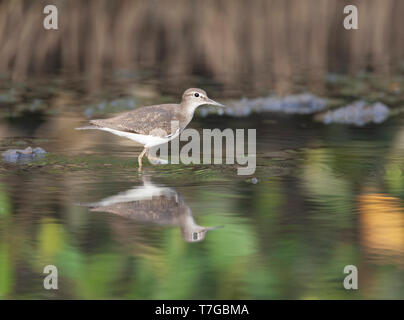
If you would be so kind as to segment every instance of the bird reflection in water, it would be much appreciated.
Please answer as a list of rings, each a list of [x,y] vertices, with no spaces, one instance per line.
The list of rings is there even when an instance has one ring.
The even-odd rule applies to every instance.
[[[98,202],[93,203],[81,204],[90,208],[90,211],[97,212],[106,212],[115,214],[142,223],[150,223],[158,225],[179,226],[184,240],[188,242],[196,242],[204,240],[207,232],[222,227],[207,227],[199,226],[193,218],[191,210],[182,197],[175,189],[156,185],[152,183],[148,177],[143,177],[143,186],[138,186],[113,196],[105,198]]]

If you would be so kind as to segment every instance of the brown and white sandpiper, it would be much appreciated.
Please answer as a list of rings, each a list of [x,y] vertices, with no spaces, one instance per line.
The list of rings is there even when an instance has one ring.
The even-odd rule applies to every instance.
[[[75,128],[79,130],[95,129],[107,131],[122,137],[125,137],[144,145],[144,149],[138,157],[139,171],[142,167],[142,158],[149,150],[149,148],[166,143],[175,138],[182,132],[192,119],[196,108],[202,105],[212,105],[222,107],[225,106],[209,98],[204,90],[196,88],[189,88],[183,94],[181,104],[166,104],[147,106],[106,119],[90,120],[91,126]]]

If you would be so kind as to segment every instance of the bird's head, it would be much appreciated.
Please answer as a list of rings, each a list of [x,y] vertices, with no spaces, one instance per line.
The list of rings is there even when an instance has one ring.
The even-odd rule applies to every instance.
[[[208,98],[207,94],[204,90],[197,88],[188,88],[184,93],[182,97],[182,104],[187,107],[191,108],[194,110],[198,107],[202,105],[211,105],[221,107],[225,107],[224,105],[217,102],[209,98]]]
[[[183,239],[187,242],[199,242],[204,240],[207,232],[209,231],[218,229],[223,227],[224,226],[210,227],[202,227],[200,226],[196,225],[194,226],[188,230],[181,230]]]

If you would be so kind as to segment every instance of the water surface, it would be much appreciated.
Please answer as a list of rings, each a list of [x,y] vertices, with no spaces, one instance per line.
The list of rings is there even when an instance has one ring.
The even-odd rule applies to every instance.
[[[253,176],[237,176],[235,166],[213,165],[146,165],[142,174],[137,171],[137,156],[142,148],[127,140],[102,132],[79,132],[72,130],[90,117],[107,116],[112,110],[98,110],[99,97],[80,99],[66,91],[50,98],[43,87],[15,105],[3,107],[0,123],[1,151],[12,148],[41,147],[49,152],[46,158],[27,164],[0,164],[0,299],[70,298],[75,299],[315,299],[404,298],[404,177],[404,117],[398,115],[381,124],[358,127],[316,123],[311,115],[298,116],[267,113],[241,118],[211,116],[195,118],[190,127],[200,130],[204,128],[257,128],[257,170]],[[43,267],[52,264],[59,270],[59,289],[54,291],[43,289]],[[345,265],[356,265],[359,271],[359,291],[346,291],[343,286]],[[178,100],[171,96],[151,96],[133,100],[138,104]],[[221,101],[227,97],[213,86],[212,98]],[[106,95],[115,96],[116,90],[112,88]]]

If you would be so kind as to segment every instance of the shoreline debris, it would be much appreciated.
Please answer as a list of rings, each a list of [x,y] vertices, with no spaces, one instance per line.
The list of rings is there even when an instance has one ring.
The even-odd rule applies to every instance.
[[[18,162],[28,162],[34,159],[34,158],[38,158],[42,157],[46,154],[45,150],[39,147],[34,148],[30,147],[25,148],[27,149],[10,149],[2,153],[3,160],[7,162],[17,163]]]
[[[327,111],[317,115],[315,119],[326,124],[336,123],[345,124],[350,124],[358,126],[362,126],[369,123],[374,123],[378,124],[383,122],[390,116],[390,111],[388,107],[381,102],[377,102],[372,104],[362,100],[359,100],[352,103],[342,107],[332,110]]]
[[[310,93],[290,95],[285,97],[271,96],[254,98],[254,99],[243,98],[240,100],[230,102],[226,104],[227,108],[218,110],[216,110],[217,108],[210,107],[202,108],[199,113],[202,117],[206,117],[207,115],[215,113],[219,115],[226,115],[236,117],[243,117],[248,116],[252,113],[273,112],[291,114],[310,114],[322,111],[327,107],[328,100],[317,97]]]

